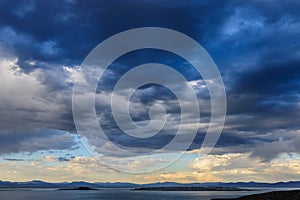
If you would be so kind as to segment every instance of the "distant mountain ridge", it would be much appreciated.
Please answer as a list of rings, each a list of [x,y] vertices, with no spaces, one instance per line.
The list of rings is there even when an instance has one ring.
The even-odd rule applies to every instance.
[[[82,181],[66,182],[60,182],[56,183],[46,182],[38,180],[32,180],[34,181],[22,182],[21,182],[0,181],[0,188],[12,187],[27,188],[72,188],[81,187],[100,188],[132,188],[140,185],[137,184],[129,183],[118,182],[112,183],[105,182],[101,183],[91,183]]]
[[[300,181],[279,182],[275,183],[248,182],[217,182],[195,183],[185,183],[167,182],[163,182],[144,184],[139,184],[123,182],[112,182],[114,183],[106,182],[99,182],[91,183],[82,181],[68,182],[62,182],[56,183],[46,182],[38,180],[34,180],[32,181],[24,182],[20,182],[0,181],[0,188],[14,187],[27,188],[74,188],[79,187],[102,188],[121,188],[154,187],[205,187],[209,186],[220,187],[279,187],[296,188],[300,188]]]

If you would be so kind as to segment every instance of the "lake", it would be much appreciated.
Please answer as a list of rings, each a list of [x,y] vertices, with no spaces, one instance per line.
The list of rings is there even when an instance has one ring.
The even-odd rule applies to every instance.
[[[56,189],[35,189],[20,188],[16,189],[0,189],[0,199],[3,200],[83,200],[81,199],[90,200],[98,200],[102,199],[109,200],[171,200],[209,200],[212,198],[224,198],[237,197],[251,194],[260,193],[277,190],[282,190],[287,188],[256,188],[255,187],[256,191],[132,191],[129,189],[115,189],[117,188],[109,189],[105,189],[85,191],[79,191],[73,190],[69,191],[63,190],[60,191]]]

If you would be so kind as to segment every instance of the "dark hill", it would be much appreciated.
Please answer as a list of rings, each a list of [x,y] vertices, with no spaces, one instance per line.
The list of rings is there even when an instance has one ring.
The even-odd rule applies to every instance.
[[[289,191],[277,191],[265,193],[259,194],[255,194],[241,197],[237,198],[223,199],[222,200],[300,200],[300,190],[291,190]],[[214,200],[220,200],[222,199],[211,199]]]

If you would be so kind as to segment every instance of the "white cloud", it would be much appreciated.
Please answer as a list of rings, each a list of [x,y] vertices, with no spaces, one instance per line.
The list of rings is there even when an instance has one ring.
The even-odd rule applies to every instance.
[[[206,172],[212,174],[216,177],[222,180],[231,181],[258,181],[271,182],[281,180],[281,181],[296,180],[300,178],[300,171],[299,173],[300,161],[299,154],[294,154],[294,156],[287,154],[275,159],[268,162],[264,162],[258,158],[251,157],[249,153],[229,153],[222,155],[209,155],[202,158],[198,158],[193,161],[190,166],[192,170],[194,170],[200,173]]]
[[[16,64],[16,59],[13,60],[9,59],[0,59],[0,98],[1,102],[0,106],[1,110],[1,117],[0,115],[1,122],[0,129],[4,131],[19,130],[26,130],[34,128],[41,128],[54,127],[57,122],[61,117],[66,109],[64,104],[61,103],[64,99],[63,94],[58,93],[54,94],[49,91],[46,85],[41,82],[38,77],[41,75],[42,71],[35,71],[26,75]]]

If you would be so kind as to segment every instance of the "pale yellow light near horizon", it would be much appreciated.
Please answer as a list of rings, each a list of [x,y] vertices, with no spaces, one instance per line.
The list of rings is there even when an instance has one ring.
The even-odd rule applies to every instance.
[[[120,173],[107,168],[98,164],[94,158],[82,157],[78,157],[68,162],[59,162],[52,156],[45,156],[43,161],[21,162],[17,161],[3,162],[0,163],[1,171],[2,171],[0,180],[19,181],[41,180],[52,182],[77,181],[100,182],[127,182],[140,183],[163,182],[179,182],[183,183],[200,182],[216,182],[221,181],[225,182],[238,181],[251,181],[268,182],[287,181],[300,179],[300,159],[285,157],[278,158],[268,162],[263,162],[257,158],[253,158],[247,153],[231,153],[222,155],[209,155],[205,157],[192,160],[189,164],[187,169],[177,170],[172,166],[163,170],[147,174],[132,174]]]

